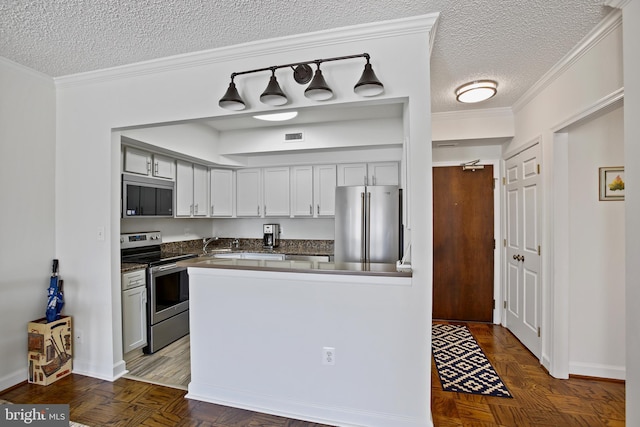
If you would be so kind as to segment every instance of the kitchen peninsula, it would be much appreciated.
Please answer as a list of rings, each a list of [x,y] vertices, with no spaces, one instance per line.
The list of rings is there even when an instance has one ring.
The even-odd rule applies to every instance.
[[[411,272],[396,272],[395,265],[365,265],[269,260],[227,259],[206,256],[181,262],[188,270],[190,281],[191,370],[188,398],[330,424],[338,420],[355,425],[385,425],[404,426],[415,425],[415,419],[407,414],[408,390],[401,385],[413,381],[419,351],[412,350],[425,344],[412,341],[411,331],[420,320],[415,317]],[[391,389],[396,398],[388,399]]]

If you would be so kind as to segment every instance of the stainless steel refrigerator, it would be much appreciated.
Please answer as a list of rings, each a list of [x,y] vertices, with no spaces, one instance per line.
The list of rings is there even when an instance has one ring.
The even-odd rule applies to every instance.
[[[344,186],[336,188],[335,199],[335,231],[334,250],[335,262],[351,262],[394,263],[401,258],[401,189],[397,186]]]

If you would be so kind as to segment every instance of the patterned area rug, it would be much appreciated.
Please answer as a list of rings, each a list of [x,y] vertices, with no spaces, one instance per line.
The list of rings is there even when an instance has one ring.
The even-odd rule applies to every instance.
[[[466,326],[462,325],[432,324],[432,352],[443,389],[447,391],[468,393],[502,397],[512,397],[510,393],[477,343]]]
[[[69,421],[69,426],[72,427],[90,427],[83,424],[71,421]],[[0,405],[5,404],[12,404],[11,402],[1,399],[0,400]]]

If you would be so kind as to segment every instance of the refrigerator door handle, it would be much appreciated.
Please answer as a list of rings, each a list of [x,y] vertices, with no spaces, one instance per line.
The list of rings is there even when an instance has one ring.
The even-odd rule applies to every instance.
[[[361,196],[361,216],[362,214],[361,223],[361,236],[360,261],[365,263],[366,257],[366,237],[365,239],[366,233],[366,193],[362,191]]]
[[[364,262],[370,262],[370,232],[371,197],[371,193],[366,191],[365,196],[365,201],[366,205],[364,211],[364,233],[363,237],[364,247]]]

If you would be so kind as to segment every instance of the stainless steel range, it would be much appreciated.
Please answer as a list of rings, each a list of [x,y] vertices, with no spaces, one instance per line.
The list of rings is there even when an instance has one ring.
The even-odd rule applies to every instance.
[[[189,282],[186,268],[176,266],[177,261],[195,257],[195,254],[182,254],[162,253],[161,248],[162,237],[159,231],[121,234],[121,261],[135,263],[146,264],[147,290],[149,297],[149,302],[147,306],[147,327],[148,345],[142,349],[147,354],[155,352],[189,333]]]

